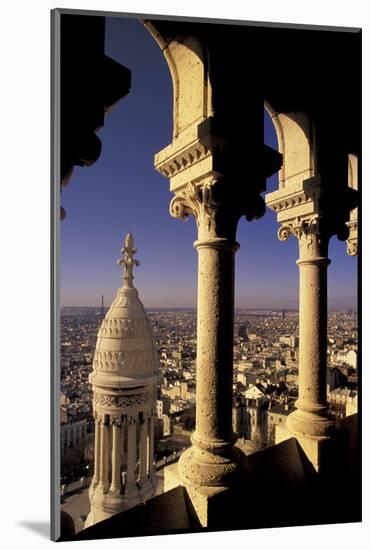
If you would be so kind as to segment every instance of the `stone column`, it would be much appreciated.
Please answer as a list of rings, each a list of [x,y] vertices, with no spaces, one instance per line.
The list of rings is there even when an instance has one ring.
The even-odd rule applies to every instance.
[[[112,480],[110,490],[111,493],[120,493],[121,491],[120,467],[121,455],[121,423],[116,419],[112,424]]]
[[[148,421],[146,417],[144,417],[141,423],[140,428],[140,456],[139,477],[139,481],[143,484],[147,478],[147,452],[148,448],[147,445],[148,425],[147,423]]]
[[[94,468],[93,485],[95,486],[99,483],[100,465],[100,434],[101,430],[100,423],[98,416],[96,416],[95,421],[95,434],[94,457]]]
[[[147,439],[147,450],[148,448],[147,457],[147,470],[150,480],[155,472],[154,463],[154,417],[152,416],[148,419],[149,427]]]
[[[328,246],[330,238],[335,235],[341,240],[347,239],[350,233],[346,223],[349,212],[354,206],[356,198],[354,190],[346,190],[340,187],[336,196],[319,174],[302,181],[302,174],[298,174],[290,176],[290,185],[283,185],[276,191],[266,195],[267,206],[277,213],[277,221],[282,225],[277,233],[280,240],[287,240],[290,235],[294,235],[299,241],[299,258],[298,262],[300,287],[299,310],[299,395],[296,405],[297,409],[288,416],[287,423],[288,434],[295,436],[307,457],[318,472],[330,469],[336,464],[335,425],[329,416],[326,396],[327,382],[327,269],[330,262],[328,258]],[[276,443],[285,438],[281,430]]]
[[[352,256],[358,255],[358,207],[350,211],[349,215],[349,219],[347,223],[349,230],[349,236],[347,240],[347,253]],[[358,190],[358,156],[351,154],[348,157],[348,184],[350,188],[354,190]]]
[[[299,258],[297,262],[299,269],[299,397],[296,403],[297,410],[290,414],[287,420],[287,427],[293,435],[299,437],[310,438],[319,440],[328,438],[334,430],[334,422],[327,417],[328,408],[326,396],[327,361],[327,268],[330,263],[328,257],[328,245],[330,234],[320,218],[315,217],[289,226],[283,226],[279,231],[279,238],[283,240],[288,238],[289,233],[293,233],[299,240]]]
[[[234,477],[240,473],[244,457],[243,453],[233,446],[237,438],[232,430],[233,357],[234,299],[234,261],[235,253],[239,246],[235,239],[238,217],[230,202],[232,199],[221,201],[221,190],[216,181],[201,187],[189,185],[185,193],[176,196],[171,203],[171,214],[182,217],[190,213],[195,216],[198,228],[198,240],[194,243],[198,253],[197,343],[196,402],[196,429],[191,438],[193,446],[183,453],[179,462],[181,475],[186,485],[215,487],[231,485]]]
[[[197,322],[196,413],[196,429],[191,438],[192,446],[183,452],[177,464],[165,469],[165,490],[180,484],[184,486],[198,520],[204,527],[217,523],[216,507],[224,507],[230,524],[234,524],[237,511],[225,502],[235,502],[246,463],[246,455],[235,446],[236,437],[232,428],[233,364],[234,296],[234,271],[235,253],[239,246],[235,239],[239,219],[244,215],[248,221],[264,215],[265,205],[260,193],[265,189],[265,177],[271,175],[279,166],[282,157],[263,146],[263,103],[256,96],[241,109],[239,100],[235,94],[219,93],[216,74],[207,79],[210,62],[209,56],[203,74],[194,74],[191,80],[203,90],[196,102],[188,93],[177,103],[185,106],[174,112],[175,135],[173,143],[158,153],[155,158],[155,168],[170,180],[170,191],[175,194],[170,204],[170,215],[183,219],[193,215],[197,225],[198,279]],[[187,52],[193,52],[189,47],[178,56],[183,78],[189,83],[190,66]],[[233,75],[224,71],[219,72],[220,82],[225,83]],[[203,63],[198,54],[202,49],[197,54],[194,67],[199,70]],[[192,110],[201,106],[204,110],[192,119]],[[203,86],[209,82],[213,84],[206,95]],[[213,71],[221,65],[214,62]],[[210,105],[213,112],[205,114]]]
[[[124,419],[121,424],[120,437],[120,461],[121,465],[125,463],[125,452],[124,448],[125,432],[126,421]]]
[[[99,483],[100,489],[104,492],[108,491],[109,485],[108,475],[109,463],[108,465],[109,457],[109,419],[108,415],[105,415],[104,420],[100,424],[100,466]]]
[[[129,493],[135,491],[136,489],[135,469],[136,469],[136,417],[132,417],[128,419],[128,431],[127,454],[127,469],[126,482],[125,493]]]

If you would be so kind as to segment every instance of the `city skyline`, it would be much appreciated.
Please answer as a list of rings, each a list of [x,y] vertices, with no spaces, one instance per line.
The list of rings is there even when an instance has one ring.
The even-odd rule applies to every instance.
[[[106,53],[132,70],[132,90],[107,116],[104,127],[99,132],[103,146],[100,160],[88,169],[75,167],[70,185],[62,192],[62,203],[68,214],[61,226],[61,305],[67,307],[94,307],[104,293],[106,305],[111,303],[120,284],[120,270],[116,264],[125,233],[130,229],[134,235],[141,265],[135,272],[135,284],[139,288],[144,307],[195,308],[197,295],[197,253],[192,245],[196,237],[196,225],[192,218],[187,223],[171,218],[168,209],[171,197],[168,181],[154,170],[153,163],[154,154],[171,142],[172,122],[172,85],[169,70],[160,50],[146,29],[135,19],[107,18]],[[284,244],[277,239],[278,224],[274,213],[268,210],[263,218],[248,223],[242,218],[238,227],[237,238],[241,246],[236,256],[236,308],[298,309],[298,270],[295,262],[298,257],[297,242],[292,238]],[[346,244],[331,238],[329,255],[332,264],[329,268],[329,309],[347,309],[357,307],[357,261],[346,254]],[[265,114],[265,143],[277,149],[277,140],[271,121]],[[267,191],[275,190],[278,186],[276,175],[267,181]]]
[[[235,307],[236,312],[246,311],[257,312],[261,311],[268,312],[273,312],[277,313],[281,312],[290,313],[299,313],[299,308],[277,308],[269,307],[265,308],[261,307]],[[196,311],[197,307],[186,306],[184,307],[148,307],[144,306],[145,311],[149,312],[154,311],[162,311],[166,312],[177,311]],[[62,305],[61,308],[65,310],[74,309],[95,310],[99,310],[102,306],[93,304],[84,306],[78,305],[71,306],[67,305]],[[349,308],[328,308],[328,312],[357,312],[357,307],[351,307]],[[111,305],[104,303],[105,314]]]

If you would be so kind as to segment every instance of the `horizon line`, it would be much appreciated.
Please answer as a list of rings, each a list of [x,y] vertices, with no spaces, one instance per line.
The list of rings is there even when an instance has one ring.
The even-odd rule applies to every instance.
[[[255,311],[257,310],[262,311],[274,311],[299,312],[299,308],[275,307],[267,308],[269,307],[255,307],[239,306],[235,306],[235,310],[241,309]],[[197,310],[197,306],[169,306],[165,307],[157,306],[144,306],[145,311],[146,310],[154,309],[169,310],[185,309],[192,310]],[[99,309],[102,307],[99,305],[91,305],[87,306],[85,305],[81,306],[77,305],[61,305],[59,309],[68,308],[93,309]],[[358,309],[356,305],[351,307],[329,307],[327,311],[339,311],[352,310],[357,311]],[[104,309],[108,310],[111,306],[104,306]]]

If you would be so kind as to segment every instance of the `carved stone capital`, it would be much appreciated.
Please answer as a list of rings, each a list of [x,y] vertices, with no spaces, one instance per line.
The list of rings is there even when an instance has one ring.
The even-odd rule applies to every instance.
[[[195,219],[199,233],[204,238],[217,237],[223,229],[217,226],[217,213],[221,206],[216,199],[215,194],[215,182],[210,182],[198,187],[193,183],[189,183],[183,191],[173,197],[170,203],[170,214],[175,217],[185,220],[192,214]]]
[[[354,256],[358,255],[358,227],[357,212],[357,208],[356,210],[351,212],[351,220],[346,224],[349,229],[349,237],[347,240],[347,255]]]
[[[287,240],[290,235],[294,235],[299,240],[300,260],[305,260],[327,258],[328,252],[328,243],[332,235],[336,234],[340,240],[345,240],[349,234],[349,230],[346,224],[340,224],[336,226],[328,223],[325,218],[317,215],[318,216],[299,217],[286,221],[278,230],[278,239],[282,241]]]
[[[121,427],[123,420],[123,419],[122,415],[110,415],[110,424],[113,425],[117,426],[119,428]]]
[[[358,245],[357,241],[351,241],[350,238],[347,242],[347,251],[348,255],[353,256],[357,256],[358,254]]]
[[[201,121],[197,120],[174,138],[172,143],[155,155],[155,168],[170,181],[170,190],[175,195],[170,204],[170,212],[172,216],[185,219],[191,215],[195,217],[198,228],[200,241],[210,238],[225,238],[234,240],[238,219],[245,215],[248,221],[262,216],[265,211],[265,204],[260,194],[265,188],[265,178],[278,169],[282,158],[274,151],[263,145],[256,153],[242,148],[240,141],[226,132],[224,126],[217,117],[210,116]],[[240,158],[251,153],[253,167],[247,175]]]
[[[318,256],[327,256],[328,242],[332,235],[336,235],[341,240],[346,240],[349,235],[349,212],[355,207],[357,200],[357,192],[352,189],[340,189],[336,195],[325,186],[321,176],[317,175],[300,182],[281,187],[276,191],[266,195],[266,203],[268,207],[277,213],[277,222],[283,225],[278,232],[278,238],[285,241],[291,233],[298,238],[301,252],[305,257]]]
[[[198,230],[198,237],[200,241],[219,238],[226,238],[234,241],[236,233],[237,224],[241,216],[245,215],[249,221],[264,214],[265,208],[264,201],[258,194],[248,195],[247,189],[226,180],[225,178],[209,181],[201,185],[190,183],[173,197],[170,203],[170,214],[185,221],[191,214],[195,218]]]

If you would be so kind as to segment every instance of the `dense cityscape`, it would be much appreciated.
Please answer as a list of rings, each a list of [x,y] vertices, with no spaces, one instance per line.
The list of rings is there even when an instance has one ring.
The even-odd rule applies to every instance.
[[[235,312],[234,353],[234,389],[233,428],[238,436],[237,444],[248,454],[274,443],[277,430],[284,429],[287,415],[294,409],[298,393],[298,344],[298,311],[239,310]],[[92,390],[87,378],[91,371],[97,333],[103,318],[103,312],[93,308],[64,307],[61,316],[61,447],[62,460],[61,477],[62,496],[67,485],[91,476],[94,457],[94,423],[92,413]],[[158,387],[155,435],[155,461],[163,466],[180,451],[190,445],[190,435],[195,425],[195,411],[196,311],[192,309],[149,310],[147,314],[151,322],[157,346],[160,372]],[[354,310],[329,312],[328,331],[327,396],[332,416],[339,419],[357,411],[357,315]]]

